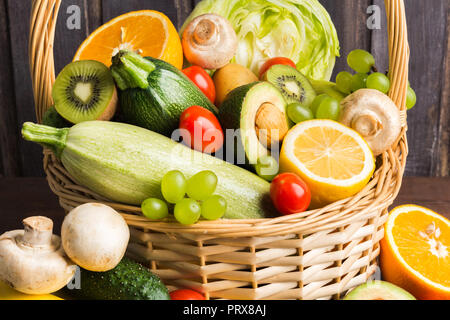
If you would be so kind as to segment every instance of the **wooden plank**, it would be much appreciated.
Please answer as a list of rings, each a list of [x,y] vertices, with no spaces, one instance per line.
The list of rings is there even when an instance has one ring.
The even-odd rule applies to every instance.
[[[174,4],[173,0],[168,1],[166,0],[153,0],[149,1],[135,0],[120,1],[112,0],[103,0],[102,3],[103,21],[104,23],[120,15],[131,11],[149,9],[158,11],[162,12],[168,16],[175,26],[177,25],[177,10]]]
[[[448,153],[448,149],[439,142],[448,130],[448,120],[439,123],[439,115],[445,112],[446,105],[442,104],[441,98],[449,94],[448,88],[441,93],[441,89],[445,87],[445,81],[449,81],[443,68],[445,64],[444,58],[448,50],[447,43],[448,35],[446,28],[448,12],[448,1],[435,1],[431,7],[427,2],[419,0],[405,0],[405,4],[408,24],[408,32],[411,51],[410,72],[410,83],[416,92],[418,101],[416,107],[408,112],[408,122],[409,126],[408,135],[410,152],[407,163],[406,175],[410,176],[415,175],[423,176],[442,175],[439,169],[446,156],[442,155],[442,151]],[[387,60],[380,59],[387,50],[386,24],[382,25],[382,30],[373,32],[372,51],[376,54],[378,62],[387,67]],[[384,0],[374,0],[374,3],[384,9]]]
[[[13,82],[13,72],[11,62],[11,52],[8,21],[7,14],[6,2],[3,0],[0,3],[0,42],[2,45],[2,50],[0,50],[0,59],[3,63],[0,64],[0,141],[0,176],[12,177],[20,175],[20,167],[18,145],[18,134],[16,126],[15,101]]]
[[[87,37],[93,29],[99,26],[101,22],[100,1],[75,0],[64,0],[61,5],[58,17],[58,21],[56,29],[54,49],[55,59],[55,69],[57,74],[61,71],[63,67],[72,61],[75,54],[80,45]],[[80,28],[73,29],[73,26],[68,26],[72,20],[71,17],[74,13],[73,8],[79,8],[76,10],[80,10]]]
[[[20,132],[23,123],[27,121],[36,121],[32,84],[29,70],[28,53],[29,15],[31,11],[31,1],[25,1],[7,0],[7,5],[9,21],[9,28],[11,43],[11,58],[10,63],[13,67],[14,82],[17,120],[14,130]],[[25,176],[43,176],[42,161],[42,148],[36,144],[23,140],[19,135],[18,140],[18,149],[19,155],[16,161],[20,161],[22,168],[22,174]]]
[[[360,0],[356,1],[352,0],[342,0],[338,1],[332,0],[320,0],[329,13],[334,24],[335,24],[340,42],[341,50],[341,57],[337,59],[333,77],[331,78],[334,80],[336,74],[344,70],[351,71],[347,65],[346,58],[349,52],[355,49],[361,49],[370,50],[371,44],[370,39],[371,33],[367,26],[366,22],[368,17],[367,12],[367,8],[372,4],[371,0]]]
[[[436,157],[432,167],[432,175],[446,177],[450,176],[450,159],[449,155],[450,149],[450,111],[448,107],[450,104],[450,43],[449,39],[450,31],[450,6],[447,6],[447,16],[446,45],[444,45],[444,49],[446,48],[444,55],[441,81],[442,81],[441,91],[440,112],[438,132],[438,145],[436,149],[439,155]]]

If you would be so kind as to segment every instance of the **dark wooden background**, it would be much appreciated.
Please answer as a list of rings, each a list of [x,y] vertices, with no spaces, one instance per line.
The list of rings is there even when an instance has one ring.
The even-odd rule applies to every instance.
[[[449,28],[449,0],[405,0],[409,30],[411,53],[410,81],[418,96],[417,106],[408,113],[409,130],[408,134],[410,151],[406,174],[410,176],[449,176],[450,120],[449,98],[450,90]],[[34,107],[28,61],[28,35],[31,0],[0,0],[0,177],[31,176],[42,176],[42,151],[39,146],[23,141],[20,136],[22,122],[35,120]],[[198,1],[190,0],[64,0],[61,7],[54,46],[57,72],[66,64],[70,62],[76,50],[88,34],[103,23],[125,12],[142,9],[154,9],[165,12],[178,28]],[[345,59],[348,52],[356,48],[362,48],[372,52],[376,55],[378,69],[386,70],[388,65],[386,24],[383,0],[320,0],[329,12],[338,30],[342,51],[335,70],[340,71],[346,68]],[[367,9],[370,5],[379,5],[382,9],[382,23],[381,30],[370,30],[366,27]],[[72,5],[79,5],[83,14],[81,30],[68,30],[66,23],[68,17],[67,8]]]

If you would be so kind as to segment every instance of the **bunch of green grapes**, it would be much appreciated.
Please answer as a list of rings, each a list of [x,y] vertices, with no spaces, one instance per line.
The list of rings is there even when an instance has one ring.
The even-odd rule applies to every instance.
[[[155,198],[151,198],[144,201],[141,206],[144,216],[151,220],[159,220],[169,217],[169,212],[168,203],[174,205],[174,217],[180,223],[186,225],[191,225],[196,223],[201,217],[207,220],[217,220],[223,217],[225,214],[227,206],[226,200],[221,195],[214,195],[219,180],[213,171],[203,171],[196,174],[188,180],[185,177],[182,172],[176,170],[166,173],[161,182],[161,191],[165,201]]]
[[[375,59],[372,54],[364,50],[359,49],[351,51],[347,57],[347,62],[350,68],[357,72],[353,75],[346,71],[340,72],[336,78],[336,83],[338,90],[347,95],[360,89],[366,88],[378,90],[385,94],[389,92],[391,86],[390,79],[385,74],[378,72],[373,72],[375,65]],[[408,83],[407,108],[410,109],[414,107],[416,103],[416,95],[413,89],[412,89]]]

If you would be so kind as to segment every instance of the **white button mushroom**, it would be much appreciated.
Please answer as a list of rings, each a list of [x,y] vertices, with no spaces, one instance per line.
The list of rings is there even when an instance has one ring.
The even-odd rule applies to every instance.
[[[0,236],[0,280],[8,284],[13,288],[23,293],[30,294],[49,294],[57,291],[64,287],[74,276],[76,269],[76,265],[69,260],[65,255],[62,247],[60,237],[52,234],[53,224],[52,220],[48,218],[39,216],[27,218],[23,220],[24,230],[9,231]]]
[[[62,225],[61,234],[63,246],[66,253],[71,259],[81,267],[89,271],[104,272],[115,268],[124,256],[128,243],[130,235],[128,226],[123,218],[120,214],[110,207],[99,203],[88,203],[80,206],[72,210],[65,218]]]
[[[402,126],[401,121],[400,112],[396,105],[388,96],[377,90],[369,89],[361,89],[345,98],[341,103],[342,110],[340,120],[341,123],[357,131],[365,139],[375,156],[379,155],[389,149],[398,138],[401,132]]]
[[[238,41],[236,33],[228,20],[216,14],[204,14],[196,18],[190,22],[183,32],[182,41],[184,53],[186,58],[191,64],[199,66],[206,69],[218,69],[224,67],[234,56],[237,50]]]

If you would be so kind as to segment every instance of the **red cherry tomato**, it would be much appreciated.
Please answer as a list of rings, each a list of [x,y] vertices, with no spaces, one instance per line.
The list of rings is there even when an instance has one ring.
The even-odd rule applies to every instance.
[[[291,59],[283,57],[277,57],[268,60],[264,63],[260,69],[260,78],[262,78],[262,77],[268,69],[274,65],[279,65],[279,64],[291,66],[291,67],[296,68],[296,66],[294,62]]]
[[[180,133],[184,143],[193,149],[202,152],[211,154],[217,151],[223,146],[224,140],[224,136],[222,128],[218,120],[214,114],[205,108],[198,106],[192,106],[183,112],[180,118]]]
[[[183,73],[207,96],[210,101],[214,104],[216,96],[215,86],[213,81],[209,74],[202,68],[198,66],[193,66],[183,70]]]
[[[171,300],[205,300],[205,297],[201,294],[195,291],[187,289],[180,289],[178,290],[172,291],[170,294]]]
[[[270,191],[271,198],[277,210],[284,215],[288,215],[306,211],[311,203],[311,193],[307,184],[299,177],[295,174],[291,173],[285,173],[279,175],[272,181]]]

